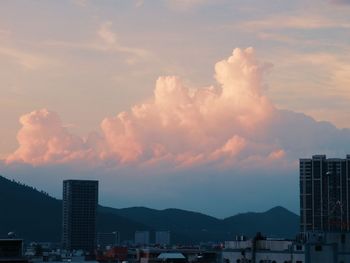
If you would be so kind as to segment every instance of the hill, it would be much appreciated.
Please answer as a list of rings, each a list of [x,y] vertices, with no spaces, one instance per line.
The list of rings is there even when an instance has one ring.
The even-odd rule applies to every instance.
[[[171,231],[173,239],[178,242],[185,240],[193,243],[203,241],[216,241],[231,240],[237,235],[241,235],[254,236],[257,232],[261,232],[265,235],[272,237],[279,237],[294,238],[299,230],[299,216],[282,207],[275,207],[265,212],[259,213],[252,212],[239,214],[222,220],[204,214],[177,209],[171,209],[159,210],[142,207],[136,207],[120,209],[108,208],[104,207],[102,210],[125,217],[136,222],[140,222],[154,229],[161,230],[167,230]],[[181,236],[178,240],[177,235]]]
[[[200,213],[176,209],[157,210],[144,207],[136,207],[120,209],[98,206],[98,232],[119,231],[123,240],[132,240],[135,230],[170,230],[172,241],[176,243],[196,243],[200,241],[218,241],[231,240],[237,233],[251,236],[260,231],[266,235],[278,237],[293,237],[298,231],[299,216],[281,207],[274,208],[262,213],[249,213],[239,214],[222,220]],[[5,178],[0,176],[0,208],[2,212],[0,216],[0,237],[13,230],[19,236],[29,240],[59,242],[61,233],[61,216],[62,202],[37,189]]]
[[[39,191],[34,188],[0,177],[0,235],[3,236],[8,232],[13,231],[19,234],[18,235],[27,239],[32,237],[38,240],[51,240],[56,241],[60,240],[60,229],[57,227],[61,225],[61,201],[51,197],[47,194]]]
[[[282,207],[278,206],[271,209],[265,212],[261,213],[254,213],[252,212],[248,213],[240,214],[224,219],[224,223],[228,229],[234,229],[236,233],[240,232],[245,235],[252,236],[256,233],[262,231],[265,235],[269,235],[271,237],[287,237],[292,238],[299,230],[299,216]]]
[[[61,238],[62,212],[62,201],[51,197],[46,193],[29,186],[10,180],[0,176],[0,212],[0,237],[6,236],[8,232],[13,231],[20,237],[26,240],[45,241],[60,242]],[[125,239],[133,239],[135,229],[149,229],[149,227],[118,215],[99,211],[98,216],[98,231],[105,232],[118,230]]]

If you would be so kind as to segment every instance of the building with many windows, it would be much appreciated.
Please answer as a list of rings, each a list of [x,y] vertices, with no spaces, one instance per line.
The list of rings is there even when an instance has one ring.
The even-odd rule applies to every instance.
[[[162,245],[170,245],[170,231],[156,231],[155,234],[155,244]]]
[[[233,241],[226,241],[222,252],[221,263],[324,263],[343,263],[350,262],[350,233],[338,232],[323,232],[315,233],[309,232],[307,235],[307,240],[291,240],[271,238],[267,238],[260,235],[250,239],[240,238]]]
[[[63,183],[63,223],[62,244],[65,249],[70,250],[76,250],[93,251],[96,247],[96,226],[97,216],[98,194],[98,181],[84,180],[65,180]]]
[[[136,231],[135,233],[135,237],[134,241],[135,245],[141,245],[139,246],[149,245],[150,243],[150,232],[148,231]]]
[[[301,232],[306,233],[306,232],[325,231],[329,232],[336,231],[350,231],[350,206],[349,197],[350,191],[350,155],[347,155],[346,159],[334,158],[328,158],[324,155],[315,155],[311,158],[307,159],[300,159],[300,208]]]

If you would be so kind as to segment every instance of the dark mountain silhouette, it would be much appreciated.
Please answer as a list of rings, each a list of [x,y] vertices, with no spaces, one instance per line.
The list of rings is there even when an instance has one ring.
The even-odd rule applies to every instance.
[[[262,231],[265,234],[267,234],[271,237],[293,237],[299,230],[299,216],[282,207],[278,206],[262,213],[254,213],[252,212],[240,214],[224,219],[224,224],[225,222],[227,228],[231,229],[235,229],[237,234],[241,230],[241,233],[245,235],[252,236],[258,232]]]
[[[186,237],[189,242],[207,241],[209,240],[214,241],[231,240],[237,235],[241,235],[254,236],[258,231],[271,237],[281,237],[294,238],[299,230],[299,216],[282,207],[276,207],[261,213],[256,213],[252,212],[239,214],[222,220],[204,214],[176,209],[155,210],[143,207],[136,207],[120,209],[108,208],[104,207],[103,210],[128,218],[134,221],[140,222],[153,228],[159,230],[169,230],[173,233]]]
[[[18,235],[27,239],[31,238],[39,240],[51,240],[56,241],[60,240],[60,231],[59,227],[61,224],[61,201],[58,200],[51,197],[47,194],[39,191],[34,188],[0,177],[0,236],[4,236],[10,231],[15,231]]]
[[[34,188],[5,178],[0,175],[0,238],[6,236],[8,232],[13,231],[20,237],[27,240],[59,242],[61,240],[62,208],[62,201],[51,197],[45,192],[39,191]],[[137,223],[117,215],[103,212],[98,212],[98,231],[105,232],[118,230],[125,239],[132,239],[134,235],[135,229],[140,230],[145,230],[150,228],[141,223]]]
[[[277,237],[293,237],[298,233],[299,216],[282,207],[276,207],[262,213],[248,213],[240,214],[222,220],[200,213],[176,209],[157,210],[143,207],[137,207],[118,209],[99,206],[98,219],[98,231],[103,232],[119,231],[121,236],[122,240],[132,240],[136,230],[170,230],[173,243],[196,243],[200,241],[217,241],[232,240],[235,235],[245,235],[252,236],[257,232],[261,232],[266,235]],[[61,213],[62,205],[61,200],[50,197],[47,193],[0,176],[0,237],[5,236],[8,232],[13,231],[19,236],[29,241],[47,241],[60,242],[61,232]]]

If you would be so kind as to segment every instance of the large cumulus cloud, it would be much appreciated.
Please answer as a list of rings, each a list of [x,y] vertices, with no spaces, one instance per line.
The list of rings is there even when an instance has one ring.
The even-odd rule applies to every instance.
[[[117,116],[105,118],[101,123],[100,132],[90,135],[84,139],[71,134],[63,125],[57,114],[45,109],[34,111],[21,117],[20,122],[22,127],[18,133],[19,148],[7,158],[7,162],[23,162],[32,164],[57,163],[76,161],[102,162],[111,161],[116,165],[156,165],[161,163],[176,167],[204,165],[212,165],[216,167],[249,166],[253,163],[265,164],[278,160],[295,158],[301,154],[309,154],[313,151],[324,149],[333,153],[339,152],[338,144],[333,142],[330,136],[349,139],[349,131],[337,129],[330,124],[318,123],[305,115],[276,109],[265,94],[266,86],[264,76],[271,66],[258,61],[252,48],[243,50],[235,49],[230,57],[217,63],[215,67],[215,77],[218,85],[196,89],[186,87],[178,77],[169,76],[158,78],[152,99],[145,103],[133,106],[129,111],[121,112]],[[326,148],[321,144],[327,142]]]
[[[40,109],[24,115],[20,119],[20,123],[22,127],[16,136],[20,147],[12,154],[7,157],[7,162],[12,162],[16,161],[35,164],[38,164],[50,162],[67,162],[79,158],[85,158],[90,150],[85,147],[84,141],[79,137],[71,134],[63,127],[59,116],[55,113],[44,109]]]

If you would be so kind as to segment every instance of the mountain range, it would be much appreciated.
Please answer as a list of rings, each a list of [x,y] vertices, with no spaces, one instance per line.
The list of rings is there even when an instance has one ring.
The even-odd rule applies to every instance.
[[[121,209],[98,206],[98,232],[105,232],[119,231],[122,240],[132,240],[136,230],[147,230],[151,231],[162,230],[167,230],[171,232],[171,239],[173,243],[186,244],[192,244],[200,242],[233,240],[236,235],[254,236],[256,232],[261,232],[266,236],[293,238],[299,230],[299,216],[282,207],[275,207],[265,212],[257,213],[252,212],[239,214],[224,219],[220,219],[200,213],[176,209],[157,210],[144,207],[134,207]],[[34,188],[0,176],[0,238],[5,236],[8,232],[12,231],[27,241],[44,241],[59,242],[61,238],[62,206],[62,201]]]

